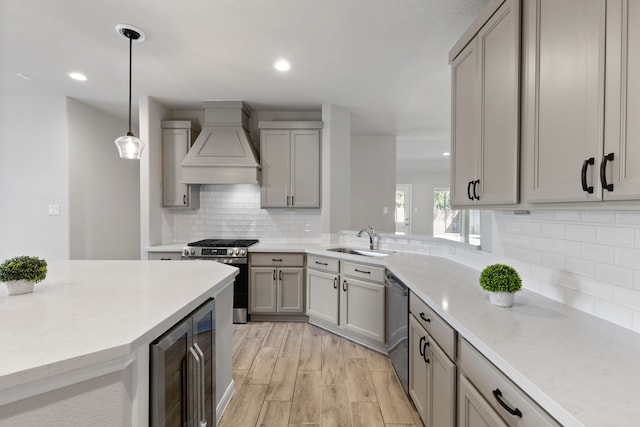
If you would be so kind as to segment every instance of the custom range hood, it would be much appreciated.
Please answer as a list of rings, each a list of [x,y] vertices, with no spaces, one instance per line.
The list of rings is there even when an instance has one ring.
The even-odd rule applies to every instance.
[[[205,113],[205,122],[201,132],[183,160],[182,164],[182,182],[186,184],[254,184],[259,183],[259,162],[257,153],[248,132],[249,113],[244,101],[204,101]]]

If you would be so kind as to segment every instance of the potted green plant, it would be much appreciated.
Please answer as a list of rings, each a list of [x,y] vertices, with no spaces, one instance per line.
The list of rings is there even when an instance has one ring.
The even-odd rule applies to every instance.
[[[45,279],[47,272],[47,265],[46,260],[31,256],[18,256],[4,261],[0,266],[0,282],[4,282],[9,295],[14,295],[28,293],[33,291],[34,284],[40,282]]]
[[[503,307],[509,307],[513,306],[514,298],[514,294],[521,289],[522,283],[521,279],[517,271],[513,268],[504,264],[494,264],[486,267],[482,270],[479,280],[481,286],[484,290],[489,291],[490,299],[492,304]]]

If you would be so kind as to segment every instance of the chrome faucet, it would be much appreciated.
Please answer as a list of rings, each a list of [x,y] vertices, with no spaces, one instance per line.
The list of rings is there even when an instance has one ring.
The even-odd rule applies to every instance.
[[[377,250],[378,248],[379,239],[375,231],[372,226],[368,226],[368,228],[360,230],[357,234],[357,237],[362,237],[362,233],[365,232],[368,234],[370,242],[370,249],[373,250]]]

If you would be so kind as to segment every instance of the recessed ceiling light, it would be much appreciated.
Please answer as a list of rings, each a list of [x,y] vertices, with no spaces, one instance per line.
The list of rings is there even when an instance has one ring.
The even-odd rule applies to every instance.
[[[15,76],[24,80],[32,81],[32,77],[28,75],[21,73],[16,73]]]
[[[446,157],[449,156],[450,156],[450,152],[443,152],[442,155]]]
[[[87,78],[84,74],[77,72],[71,72],[67,75],[71,78],[78,81],[86,81],[87,79]]]
[[[289,62],[283,59],[282,60],[278,60],[278,61],[274,63],[274,68],[279,71],[286,71],[290,70],[291,67]]]

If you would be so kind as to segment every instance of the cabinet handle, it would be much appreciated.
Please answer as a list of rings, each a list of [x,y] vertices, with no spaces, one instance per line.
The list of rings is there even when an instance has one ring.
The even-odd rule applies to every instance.
[[[282,281],[282,270],[279,270],[279,280]]]
[[[470,200],[474,200],[471,194],[471,187],[473,183],[473,181],[469,181],[468,183],[467,190],[468,199]]]
[[[428,323],[432,322],[431,321],[430,318],[428,318],[426,317],[424,312],[421,312],[419,315],[422,320]]]
[[[424,347],[422,353],[423,359],[426,364],[430,364],[430,360],[427,356],[427,347],[430,346],[429,342],[425,339]]]
[[[473,191],[474,199],[476,200],[480,200],[480,198],[477,194],[477,186],[480,182],[480,180],[478,179],[474,181],[473,182]]]
[[[523,414],[522,413],[518,408],[513,409],[508,406],[501,398],[502,394],[500,390],[497,388],[491,392],[493,393],[493,394],[495,398],[502,408],[503,408],[512,415],[522,418]]]
[[[275,282],[276,278],[276,271],[274,268],[273,273],[273,279]]]
[[[315,264],[326,266],[328,266],[328,263],[324,263],[316,261],[315,260]]]
[[[367,274],[371,274],[371,272],[370,271],[366,271],[357,269],[355,269],[355,273],[356,272]]]
[[[290,204],[290,196],[287,196],[287,201],[286,203],[288,207]]]
[[[606,168],[608,161],[613,161],[614,159],[614,153],[610,153],[604,157],[601,163],[600,172],[600,178],[602,186],[605,190],[612,192],[614,190],[614,186],[613,184],[609,184],[607,183],[606,174]]]
[[[347,281],[345,280],[344,279],[342,288],[345,293],[347,290]]]
[[[187,196],[185,195],[183,195],[183,204],[185,205],[187,204],[186,199]]]
[[[593,186],[588,186],[587,183],[587,170],[589,165],[594,165],[595,161],[594,157],[590,157],[590,158],[584,161],[582,166],[581,175],[581,180],[583,192],[584,191],[588,193],[591,194],[595,191]]]
[[[294,206],[294,197],[292,194],[291,199],[291,206]]]
[[[420,357],[421,355],[424,359],[424,353],[425,349],[423,345],[424,341],[426,341],[426,336],[425,338],[424,336],[420,338],[419,345],[419,347]]]
[[[337,287],[337,282],[338,278],[336,277],[335,276],[333,283],[334,290],[335,289],[337,289],[338,285]]]

